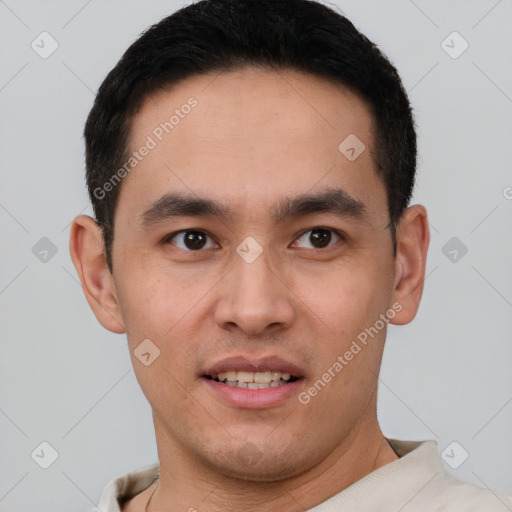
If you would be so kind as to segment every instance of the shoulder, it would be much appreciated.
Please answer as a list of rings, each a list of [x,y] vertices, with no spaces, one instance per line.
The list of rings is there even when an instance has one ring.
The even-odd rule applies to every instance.
[[[91,510],[88,512],[140,512],[137,508],[142,500],[145,499],[147,489],[151,493],[153,489],[152,485],[159,476],[159,464],[157,463],[133,470],[113,479],[107,484],[102,493],[98,507]]]
[[[403,502],[402,512],[472,512],[512,512],[512,498],[502,493],[458,479],[452,474],[447,472],[437,448],[437,444],[434,440],[424,441],[403,441],[392,439],[387,439],[399,456],[399,460],[386,466],[379,472],[383,482],[387,482],[394,494],[398,494]]]
[[[157,483],[155,482],[146,489],[124,503],[120,508],[121,512],[142,512],[145,510],[149,500],[151,496],[155,490]]]
[[[432,510],[446,511],[483,512],[512,512],[512,498],[499,492],[463,481],[457,479],[451,475],[445,474],[439,481],[436,492],[432,493]],[[435,484],[432,490],[435,491]]]

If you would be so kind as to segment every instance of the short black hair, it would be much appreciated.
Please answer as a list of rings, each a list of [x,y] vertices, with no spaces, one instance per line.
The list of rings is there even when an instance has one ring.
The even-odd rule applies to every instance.
[[[374,159],[377,171],[386,187],[394,254],[396,255],[396,224],[409,203],[414,185],[416,168],[416,136],[412,112],[408,98],[396,69],[374,43],[358,31],[348,19],[325,5],[311,0],[203,0],[180,9],[145,31],[128,49],[100,86],[84,130],[86,149],[86,180],[97,223],[102,231],[108,268],[112,271],[112,251],[115,208],[121,184],[117,184],[126,173],[119,172],[127,158],[131,122],[146,98],[161,88],[175,84],[191,76],[214,72],[230,71],[253,65],[275,70],[292,70],[305,72],[344,85],[364,100],[373,114],[374,128]]]

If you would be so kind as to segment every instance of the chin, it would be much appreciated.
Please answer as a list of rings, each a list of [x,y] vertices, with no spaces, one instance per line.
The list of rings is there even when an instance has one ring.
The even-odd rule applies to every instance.
[[[268,464],[259,464],[254,467],[243,467],[230,464],[229,467],[225,465],[221,466],[217,463],[216,468],[218,473],[226,477],[232,478],[249,482],[257,482],[266,483],[277,482],[297,476],[306,470],[295,467],[296,464],[291,465],[273,461]]]
[[[300,447],[290,450],[273,450],[268,446],[263,445],[260,447],[248,441],[241,448],[228,450],[224,449],[222,455],[209,454],[209,465],[214,466],[215,471],[227,477],[246,481],[259,482],[275,482],[297,476],[311,468],[315,463],[312,457],[308,457],[303,453],[299,460],[296,455]]]

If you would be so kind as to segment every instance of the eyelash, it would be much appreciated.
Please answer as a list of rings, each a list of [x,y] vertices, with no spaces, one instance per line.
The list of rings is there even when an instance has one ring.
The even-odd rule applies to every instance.
[[[303,231],[294,239],[294,243],[301,238],[306,234],[312,231],[317,230],[322,230],[330,232],[339,237],[339,240],[346,241],[345,235],[341,232],[335,229],[322,226],[316,226]],[[181,230],[177,231],[166,236],[162,242],[162,243],[167,244],[171,243],[172,239],[179,235],[191,232],[195,232],[206,235],[208,237],[213,240],[213,236],[206,231],[198,229],[192,228]],[[328,246],[324,248],[315,248],[311,249],[307,248],[305,249],[312,250],[318,252],[322,250],[328,249],[336,245],[336,241],[335,243]],[[182,249],[178,247],[180,249],[186,252],[193,253],[204,252],[205,249],[202,248],[198,250]]]

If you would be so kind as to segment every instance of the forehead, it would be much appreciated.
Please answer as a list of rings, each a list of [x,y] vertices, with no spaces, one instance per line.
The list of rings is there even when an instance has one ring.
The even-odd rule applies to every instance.
[[[337,185],[364,202],[386,207],[384,186],[376,174],[373,157],[372,116],[366,104],[347,88],[316,76],[294,71],[272,71],[259,68],[247,67],[233,71],[194,76],[148,97],[132,122],[129,140],[129,154],[148,144],[153,146],[125,178],[118,202],[128,199],[133,210],[145,208],[165,193],[179,191],[229,201],[233,208],[254,208],[278,201],[283,195],[290,196]],[[354,147],[360,155],[355,159],[347,157],[346,146]]]

